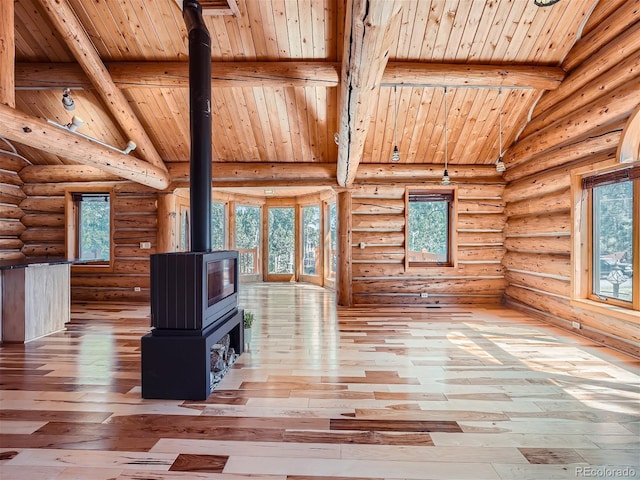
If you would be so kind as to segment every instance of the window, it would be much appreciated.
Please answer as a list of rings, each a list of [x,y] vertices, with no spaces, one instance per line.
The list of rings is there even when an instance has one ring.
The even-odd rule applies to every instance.
[[[633,167],[584,178],[583,189],[587,192],[588,212],[589,278],[588,299],[623,307],[638,309],[639,285],[638,260],[638,244],[640,236],[640,210],[639,206],[640,190],[640,167]]]
[[[320,208],[317,204],[313,206],[306,206],[302,208],[302,234],[303,256],[303,275],[318,275],[320,272],[320,225]]]
[[[225,217],[225,204],[222,202],[216,202],[212,202],[211,215],[211,248],[215,250],[223,250],[225,247],[226,224]]]
[[[236,205],[235,212],[235,247],[239,253],[239,266],[240,274],[256,274],[260,273],[259,264],[259,248],[261,239],[260,235],[261,229],[261,208],[257,206]]]
[[[110,192],[73,192],[68,194],[68,211],[70,215],[68,219],[68,225],[67,252],[69,258],[80,259],[94,265],[109,265],[111,258],[111,203]]]
[[[337,214],[336,203],[333,202],[328,205],[328,214],[326,218],[327,223],[326,230],[329,236],[328,241],[328,271],[327,278],[335,278],[337,267]]]
[[[452,266],[454,262],[452,247],[452,226],[455,220],[455,212],[454,191],[450,189],[418,190],[408,189],[406,195],[406,238],[405,238],[407,266],[411,267],[430,266]]]
[[[268,209],[268,274],[293,274],[295,263],[295,209],[292,207],[272,207]]]

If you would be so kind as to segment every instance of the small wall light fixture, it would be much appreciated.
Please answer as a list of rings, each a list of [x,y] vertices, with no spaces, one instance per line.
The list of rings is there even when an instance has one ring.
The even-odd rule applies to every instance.
[[[63,106],[67,111],[71,111],[75,109],[75,103],[71,95],[71,92],[69,88],[66,88],[63,92],[61,101]]]

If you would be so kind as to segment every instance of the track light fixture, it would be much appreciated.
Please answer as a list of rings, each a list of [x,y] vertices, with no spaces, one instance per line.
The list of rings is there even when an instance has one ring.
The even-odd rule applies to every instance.
[[[132,151],[137,147],[136,143],[130,140],[129,140],[127,144],[127,145],[123,151],[124,154],[128,154]]]
[[[84,121],[80,118],[74,115],[71,121],[67,126],[68,129],[74,132],[80,127],[84,124]]]
[[[496,163],[496,171],[499,173],[506,171],[506,166],[503,161],[502,140],[502,105],[500,102],[499,123],[499,157]],[[501,99],[502,91],[500,88],[499,93],[500,100]]]
[[[400,161],[400,155],[397,143],[397,118],[398,114],[397,99],[397,86],[394,86],[394,146],[391,158],[391,161],[396,163]]]
[[[71,95],[71,90],[67,87],[63,92],[61,101],[63,106],[67,111],[71,111],[75,109],[75,104],[74,100]]]
[[[445,147],[445,165],[443,175],[441,182],[442,185],[450,185],[451,182],[448,171],[448,121],[447,98],[447,87],[444,87],[444,106],[445,114],[444,125]]]

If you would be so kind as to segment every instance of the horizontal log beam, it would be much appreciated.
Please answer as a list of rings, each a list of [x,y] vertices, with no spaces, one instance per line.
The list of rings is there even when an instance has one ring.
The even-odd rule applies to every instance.
[[[382,79],[383,86],[391,86],[398,85],[424,87],[434,87],[449,86],[457,88],[472,87],[494,87],[521,89],[554,90],[559,87],[565,75],[564,71],[558,67],[526,65],[429,64],[414,62],[389,62]]]
[[[574,111],[559,119],[542,129],[520,140],[504,153],[504,161],[508,168],[525,162],[537,155],[575,141],[582,136],[586,136],[595,131],[601,131],[604,126],[613,124],[628,117],[638,105],[638,92],[640,88],[640,78],[625,84],[604,96]]]
[[[94,141],[80,137],[65,129],[56,127],[50,124],[46,120],[26,114],[4,105],[0,105],[0,135],[12,141],[18,142],[68,159],[84,165],[94,166],[114,175],[161,190],[169,186],[169,175],[161,169],[143,161],[107,148]]]
[[[117,181],[122,177],[105,172],[100,168],[83,165],[34,165],[23,168],[18,174],[24,183],[50,183],[73,182]]]
[[[335,163],[310,163],[292,162],[280,163],[232,162],[213,162],[212,167],[214,186],[233,186],[241,182],[243,186],[267,186],[276,183],[281,186],[286,185],[324,185],[337,187]],[[413,181],[439,181],[443,173],[443,165],[392,164],[360,164],[355,183]],[[488,165],[449,165],[449,173],[452,180],[461,179],[468,181],[481,181],[504,184],[505,182],[496,172],[495,167]],[[189,162],[169,162],[167,166],[174,184],[189,181]],[[55,178],[62,178],[61,174],[55,174]],[[52,166],[48,168],[61,168]]]
[[[389,62],[382,76],[382,87],[400,85],[424,87],[433,86],[449,86],[457,88],[502,88],[556,90],[564,78],[564,71],[557,67],[529,65],[433,64],[410,62]],[[212,88],[261,87],[338,87],[340,80],[340,65],[335,62],[212,62]],[[188,88],[188,62],[149,62],[110,62],[105,64],[113,81],[120,89],[137,88]],[[74,63],[30,63],[18,62],[16,66],[16,89],[52,89],[75,88],[92,89],[93,85],[79,65]]]

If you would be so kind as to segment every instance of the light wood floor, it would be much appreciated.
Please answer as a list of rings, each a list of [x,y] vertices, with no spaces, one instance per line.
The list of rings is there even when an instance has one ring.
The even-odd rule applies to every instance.
[[[263,284],[243,287],[241,306],[256,313],[250,352],[244,354],[206,402],[143,400],[140,395],[140,337],[149,331],[148,308],[120,305],[101,309],[73,306],[73,320],[67,330],[21,346],[4,346],[0,349],[1,387],[0,479],[62,479],[209,479],[232,480],[254,478],[269,480],[388,479],[510,479],[640,478],[640,362],[506,309],[352,309],[335,311],[333,293],[308,285]]]

